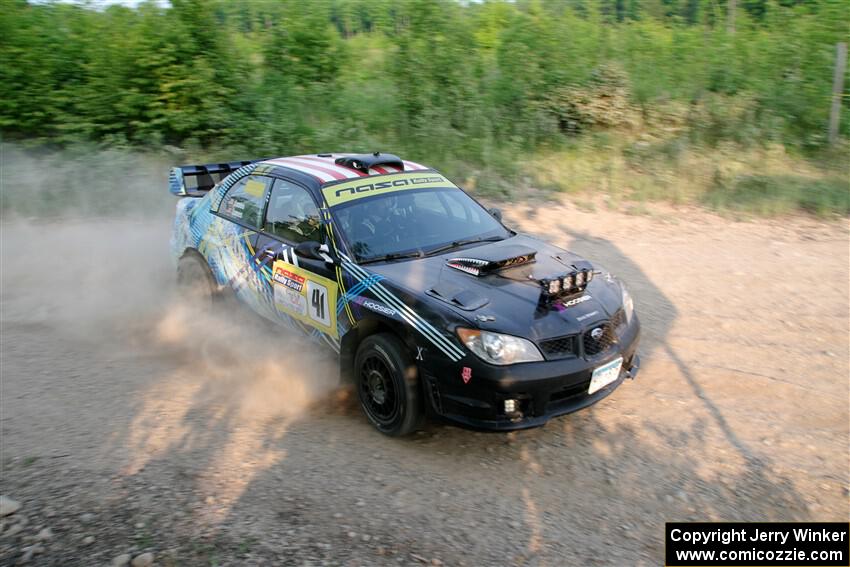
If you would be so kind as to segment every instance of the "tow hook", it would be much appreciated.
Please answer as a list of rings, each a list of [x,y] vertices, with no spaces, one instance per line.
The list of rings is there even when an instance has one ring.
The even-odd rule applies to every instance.
[[[631,380],[635,379],[639,371],[640,367],[640,358],[636,353],[632,358],[630,367],[626,373],[626,377]]]

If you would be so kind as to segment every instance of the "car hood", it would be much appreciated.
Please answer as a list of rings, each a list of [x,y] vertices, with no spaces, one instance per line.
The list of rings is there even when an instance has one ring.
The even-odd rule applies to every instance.
[[[580,256],[526,235],[517,235],[502,241],[465,247],[430,257],[368,266],[369,271],[379,274],[409,294],[421,297],[427,295],[473,327],[536,339],[550,338],[578,332],[612,316],[621,307],[621,292],[618,282],[606,273],[597,274],[584,291],[554,302],[543,300],[540,280],[559,276],[579,268],[593,266]]]

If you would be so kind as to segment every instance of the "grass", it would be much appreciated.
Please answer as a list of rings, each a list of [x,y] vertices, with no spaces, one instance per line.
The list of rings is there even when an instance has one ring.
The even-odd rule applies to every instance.
[[[594,137],[588,142],[538,154],[523,162],[523,170],[530,187],[571,194],[580,208],[587,197],[599,193],[607,195],[609,206],[633,211],[638,204],[657,201],[679,204],[696,204],[723,211],[762,216],[772,216],[804,213],[824,217],[850,215],[850,174],[847,147],[835,149],[828,155],[807,158],[789,153],[780,144],[744,145],[728,142],[711,147],[692,141],[685,135],[675,130],[654,135],[630,133]]]
[[[789,175],[745,175],[735,178],[730,184],[719,184],[704,195],[703,201],[713,208],[739,211],[766,216],[782,215],[800,211],[804,211],[820,216],[835,214],[846,215],[850,214],[850,191],[847,180],[837,177],[829,177],[818,179]]]

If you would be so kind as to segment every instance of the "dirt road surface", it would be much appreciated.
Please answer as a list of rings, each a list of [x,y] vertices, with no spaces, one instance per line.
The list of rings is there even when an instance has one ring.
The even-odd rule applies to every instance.
[[[337,379],[334,363],[295,338],[264,331],[239,314],[223,313],[217,320],[193,322],[172,302],[167,254],[168,221],[7,222],[2,231],[1,492],[21,505],[0,520],[0,564],[109,565],[150,552],[156,565],[663,565],[663,522],[682,520],[848,521],[848,493],[848,222],[802,219],[738,222],[694,210],[665,210],[634,216],[605,210],[582,211],[564,201],[506,206],[506,222],[600,262],[630,284],[644,328],[640,376],[594,407],[529,431],[492,435],[434,423],[410,439],[389,439],[375,432]]]

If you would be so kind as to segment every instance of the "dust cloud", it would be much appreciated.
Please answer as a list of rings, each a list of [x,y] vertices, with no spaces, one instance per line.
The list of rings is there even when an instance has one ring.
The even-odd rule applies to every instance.
[[[226,402],[237,415],[255,420],[295,416],[338,387],[338,372],[333,359],[317,347],[234,306],[223,306],[214,313],[201,314],[186,307],[177,294],[169,241],[176,199],[168,193],[166,175],[175,158],[119,151],[75,151],[38,154],[6,144],[0,147],[0,319],[4,332],[19,327],[44,326],[44,332],[59,333],[90,352],[123,351],[164,360],[173,371],[167,376],[152,375],[136,425],[146,422],[148,409],[180,398],[168,399],[167,393],[186,388],[203,393],[204,399],[183,400],[190,404]]]

